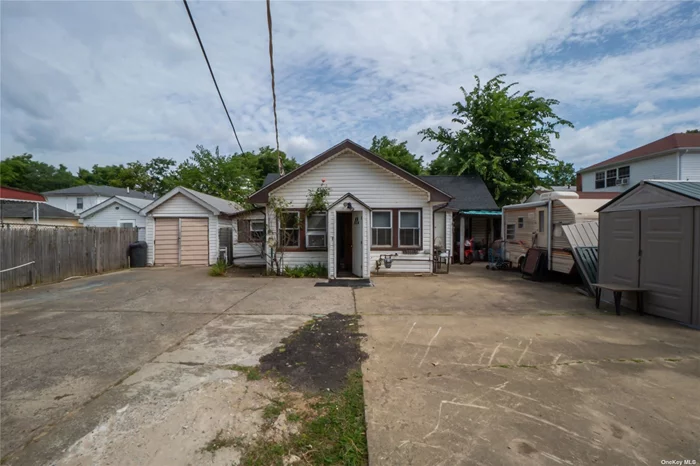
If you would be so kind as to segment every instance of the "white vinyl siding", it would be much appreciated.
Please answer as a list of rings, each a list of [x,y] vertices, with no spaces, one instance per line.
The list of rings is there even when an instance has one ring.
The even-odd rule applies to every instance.
[[[685,153],[680,156],[680,180],[689,181],[700,181],[700,152],[689,152]]]
[[[638,160],[631,160],[608,166],[603,167],[582,173],[582,188],[584,192],[622,192],[643,180],[650,179],[660,179],[673,180],[678,179],[679,173],[678,158],[678,153],[674,152],[666,155]],[[607,186],[596,189],[596,173],[604,173],[607,177],[607,171],[621,167],[629,167],[629,181],[627,185],[617,185]],[[604,184],[607,178],[603,178]]]
[[[149,213],[156,217],[160,216],[183,217],[200,217],[207,216],[212,212],[183,195],[178,193],[150,212]]]
[[[327,200],[330,205],[349,192],[372,208],[421,207],[429,201],[429,193],[398,176],[350,151],[345,151],[337,156],[317,166],[293,180],[272,191],[271,195],[283,198],[291,203],[290,208],[305,208],[309,189],[315,189],[319,187],[323,179],[331,191]]]
[[[87,227],[114,227],[121,226],[120,222],[125,221],[134,221],[135,225],[138,229],[138,237],[139,241],[144,241],[145,237],[146,217],[139,215],[138,210],[133,210],[117,203],[113,204],[103,208],[94,214],[82,219],[83,225]]]
[[[66,211],[78,214],[102,202],[106,201],[109,197],[95,195],[91,196],[87,195],[78,196],[50,195],[46,195],[47,201],[48,204]],[[77,209],[77,199],[82,197],[83,203],[83,209]]]

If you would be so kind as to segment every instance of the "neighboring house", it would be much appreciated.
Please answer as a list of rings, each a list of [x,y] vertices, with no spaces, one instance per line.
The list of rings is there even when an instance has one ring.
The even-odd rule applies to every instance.
[[[580,170],[577,175],[577,191],[592,192],[599,191],[622,192],[642,181],[649,179],[695,181],[700,181],[700,133],[675,133],[666,137],[624,153],[612,158]]]
[[[67,211],[79,214],[88,209],[115,196],[138,199],[145,199],[154,200],[154,195],[147,193],[132,190],[128,188],[120,188],[108,186],[87,185],[73,187],[45,192],[42,194],[47,198],[47,202],[51,205]]]
[[[221,234],[232,235],[232,216],[243,210],[237,203],[182,187],[176,187],[141,210],[140,213],[146,217],[146,241],[148,245],[148,264],[157,266],[174,265],[210,265],[215,263],[219,257],[220,229],[226,229]]]
[[[145,241],[146,216],[140,214],[140,210],[152,203],[153,199],[141,199],[118,196],[114,196],[82,212],[80,216],[80,221],[84,226],[97,227],[115,227],[138,228],[138,237],[139,241]]]
[[[80,226],[79,220],[78,216],[70,212],[57,208],[45,203],[39,203],[35,202],[7,200],[3,199],[0,203],[0,219],[2,223],[15,224],[43,225],[64,226]],[[38,206],[39,220],[35,219],[37,206]]]
[[[367,278],[376,268],[380,256],[392,256],[392,268],[382,267],[382,271],[432,273],[432,257],[434,242],[434,209],[443,207],[453,199],[450,194],[390,163],[352,141],[346,140],[314,158],[284,176],[271,181],[249,198],[250,203],[266,208],[271,196],[282,199],[289,203],[287,214],[297,216],[299,220],[283,231],[291,240],[284,253],[284,264],[289,267],[318,262],[327,265],[330,279],[351,275]],[[324,182],[331,189],[327,211],[306,217],[305,208],[309,191],[318,188]],[[281,233],[276,231],[274,213],[266,211],[266,235],[275,237]]]
[[[25,190],[3,186],[0,186],[0,199],[7,200],[16,200],[36,202],[46,202],[46,198],[42,194]]]

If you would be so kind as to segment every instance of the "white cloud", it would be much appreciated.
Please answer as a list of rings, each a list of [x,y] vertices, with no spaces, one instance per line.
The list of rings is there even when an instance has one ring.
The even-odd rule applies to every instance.
[[[631,115],[635,115],[653,112],[658,110],[658,107],[653,103],[649,101],[642,101],[632,110]]]
[[[279,2],[273,3],[276,76],[281,149],[303,161],[348,137],[368,146],[375,133],[409,141],[409,147],[430,161],[434,147],[415,133],[426,126],[451,125],[451,104],[462,97],[458,86],[472,87],[474,73],[486,79],[504,71],[538,94],[562,100],[561,116],[586,123],[575,131],[565,131],[556,146],[583,158],[608,155],[628,138],[604,131],[608,119],[614,127],[620,115],[643,102],[669,109],[700,96],[700,35],[687,25],[697,23],[699,4],[659,2],[525,2]],[[181,3],[175,2],[3,2],[2,23],[2,155],[30,151],[46,162],[67,164],[70,168],[163,156],[184,160],[196,144],[219,145],[224,152],[238,150]],[[274,143],[265,8],[262,2],[196,2],[190,5],[245,151]],[[671,122],[652,128],[641,108],[626,120],[626,132],[640,138],[671,127]],[[626,39],[625,35],[637,30],[672,33],[661,42]],[[661,27],[677,21],[679,8],[687,9],[685,27]],[[565,53],[569,44],[582,44],[581,55]],[[605,134],[607,141],[590,141],[587,136]],[[625,46],[611,47],[613,37]]]

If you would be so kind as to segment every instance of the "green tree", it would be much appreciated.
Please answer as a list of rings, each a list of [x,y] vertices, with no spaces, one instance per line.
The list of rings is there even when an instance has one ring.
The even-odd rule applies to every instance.
[[[370,151],[378,155],[384,159],[414,175],[418,175],[423,173],[423,158],[417,156],[409,151],[406,146],[406,141],[400,143],[395,139],[389,139],[386,135],[379,138],[375,135],[372,140]]]
[[[436,130],[429,128],[418,132],[426,139],[436,142],[438,158],[431,164],[430,173],[459,175],[467,173],[480,175],[499,205],[516,202],[530,192],[558,163],[550,138],[559,138],[558,126],[574,127],[570,122],[554,114],[553,107],[559,104],[558,100],[535,97],[533,91],[511,93],[511,87],[518,83],[506,85],[500,74],[483,85],[477,76],[476,86],[470,93],[461,87],[465,102],[455,102],[453,112],[453,122],[461,126],[456,130],[440,127]]]
[[[84,183],[76,177],[62,164],[57,167],[46,163],[33,160],[33,154],[23,153],[25,154],[10,157],[0,161],[0,183],[5,185],[36,192],[42,192],[66,188]]]
[[[572,186],[576,184],[576,174],[573,163],[569,163],[559,160],[559,161],[551,165],[546,176],[542,180],[542,184],[547,187],[556,186]]]
[[[687,134],[698,133],[700,133],[700,129],[692,129],[694,130],[690,130],[686,131]]]
[[[267,174],[272,173],[278,173],[278,168],[277,155],[275,149],[268,146],[260,147],[257,153],[253,152],[247,153],[250,158],[252,173],[251,172],[254,190],[259,190]],[[285,173],[288,173],[295,169],[299,166],[298,162],[293,158],[288,158],[285,152],[281,151],[280,152]]]

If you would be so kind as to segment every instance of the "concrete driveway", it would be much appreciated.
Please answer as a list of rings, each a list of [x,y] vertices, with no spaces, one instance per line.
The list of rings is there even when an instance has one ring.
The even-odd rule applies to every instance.
[[[569,286],[523,281],[517,273],[488,271],[478,264],[453,268],[450,276],[428,277],[376,278],[375,288],[356,290],[356,304],[368,336],[366,350],[370,357],[363,367],[370,461],[371,465],[458,465],[462,464],[583,465],[595,464],[618,465],[661,464],[661,460],[700,460],[700,332],[661,319],[596,311],[593,300],[576,294]]]
[[[208,464],[213,458],[197,451],[221,429],[250,423],[251,411],[266,400],[255,401],[237,372],[226,367],[233,364],[254,365],[281,340],[315,314],[355,312],[351,289],[313,287],[315,281],[245,276],[216,278],[207,276],[207,268],[136,269],[2,294],[1,324],[2,456],[8,464]],[[256,390],[263,395],[268,388],[262,380]],[[236,458],[222,458],[223,464],[230,464]]]

